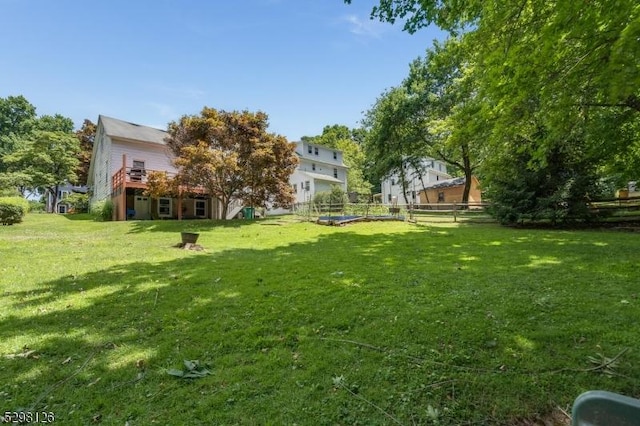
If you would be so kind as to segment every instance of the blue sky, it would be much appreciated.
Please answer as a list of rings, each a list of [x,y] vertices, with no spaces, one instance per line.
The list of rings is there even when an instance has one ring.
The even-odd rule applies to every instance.
[[[354,0],[350,6],[338,0],[0,0],[0,97],[23,95],[35,106],[39,115],[59,113],[72,118],[78,127],[86,117],[96,122],[99,114],[161,128],[185,114],[196,114],[205,106],[228,110],[262,110],[270,116],[270,131],[281,134],[293,141],[303,136],[320,134],[324,125],[339,124],[356,127],[366,111],[384,89],[399,84],[408,72],[408,64],[432,45],[434,38],[444,37],[437,29],[427,29],[412,35],[402,32],[401,27],[369,20],[374,0]]]

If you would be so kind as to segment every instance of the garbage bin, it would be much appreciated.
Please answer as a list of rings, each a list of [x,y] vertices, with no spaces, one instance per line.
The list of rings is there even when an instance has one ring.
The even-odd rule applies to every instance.
[[[254,208],[252,207],[244,207],[243,210],[243,215],[244,219],[254,219]]]

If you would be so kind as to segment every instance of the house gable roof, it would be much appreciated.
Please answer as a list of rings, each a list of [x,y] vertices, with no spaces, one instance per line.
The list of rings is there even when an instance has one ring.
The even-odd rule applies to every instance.
[[[459,177],[440,181],[425,185],[425,190],[434,189],[438,189],[459,186],[464,185],[465,181],[465,177]]]
[[[101,115],[99,117],[99,122],[102,122],[105,134],[113,138],[124,139],[145,142],[165,145],[164,139],[169,135],[166,131],[146,126],[128,122]]]

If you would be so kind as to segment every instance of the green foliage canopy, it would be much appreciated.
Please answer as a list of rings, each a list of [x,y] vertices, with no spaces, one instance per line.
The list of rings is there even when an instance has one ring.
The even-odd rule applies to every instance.
[[[176,156],[175,164],[180,170],[176,178],[179,184],[188,187],[204,187],[221,201],[223,207],[222,216],[226,217],[229,206],[235,198],[252,207],[287,206],[293,201],[293,191],[288,181],[298,163],[295,153],[295,145],[289,142],[282,136],[267,132],[268,117],[264,112],[234,111],[229,112],[205,107],[199,115],[184,116],[178,121],[169,124],[167,144]]]

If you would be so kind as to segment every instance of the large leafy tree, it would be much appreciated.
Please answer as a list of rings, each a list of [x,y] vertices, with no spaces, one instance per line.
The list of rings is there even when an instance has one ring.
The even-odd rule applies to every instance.
[[[81,128],[75,132],[80,144],[80,148],[78,156],[79,163],[76,172],[76,183],[82,185],[86,185],[88,179],[88,175],[92,153],[96,132],[96,126],[90,119],[85,119]]]
[[[415,136],[424,146],[419,151],[445,162],[450,166],[464,174],[466,179],[462,200],[465,204],[468,200],[472,177],[481,163],[485,149],[485,142],[488,135],[487,117],[477,94],[477,81],[471,55],[460,40],[453,38],[442,44],[436,43],[433,48],[428,50],[424,58],[418,58],[411,64],[408,78],[403,83],[408,93],[406,113],[409,117]]]
[[[6,172],[6,166],[3,160],[3,156],[11,153],[19,148],[24,137],[32,131],[36,117],[36,108],[31,104],[22,96],[10,96],[6,98],[0,98],[0,173]]]
[[[37,118],[34,122],[34,129],[32,130],[39,131],[71,133],[72,133],[74,128],[74,124],[72,119],[65,117],[60,114],[56,114],[52,116],[50,115],[44,115]]]
[[[371,15],[389,23],[401,18],[407,31],[412,32],[433,23],[449,31],[451,35],[462,34],[466,50],[474,53],[471,64],[477,84],[474,96],[485,119],[491,160],[482,168],[486,177],[483,183],[494,194],[535,194],[533,198],[543,200],[546,206],[537,210],[549,212],[554,217],[579,210],[586,197],[597,195],[596,183],[606,174],[619,177],[619,182],[638,177],[636,166],[639,162],[640,70],[637,59],[640,55],[640,6],[632,0],[614,2],[594,1],[587,4],[572,2],[549,2],[545,0],[507,0],[499,3],[476,0],[381,0]],[[554,176],[542,194],[531,176]],[[529,205],[528,200],[511,197],[511,205]],[[465,114],[470,120],[478,114]],[[459,121],[455,126],[469,127]]]
[[[365,139],[365,150],[370,173],[377,181],[394,174],[399,175],[406,204],[410,203],[406,197],[408,176],[406,176],[406,166],[412,165],[426,155],[425,147],[416,131],[413,120],[415,104],[411,102],[405,87],[401,86],[389,89],[381,94],[371,108],[366,112],[363,124],[368,133]]]
[[[223,208],[222,215],[226,217],[229,206],[234,198],[254,207],[286,206],[293,202],[293,191],[288,181],[298,163],[295,153],[295,145],[289,142],[282,136],[267,132],[268,117],[264,112],[234,111],[230,112],[204,107],[200,115],[183,116],[179,121],[169,124],[167,144],[176,156],[175,164],[180,169],[176,180],[180,185],[190,187],[202,186],[220,200]]]
[[[38,190],[47,190],[53,195],[53,207],[57,202],[58,187],[75,179],[75,170],[78,164],[77,155],[79,151],[79,141],[73,134],[60,131],[45,131],[37,130],[32,133],[21,148],[3,158],[11,171],[24,173],[29,176],[31,187]]]
[[[328,125],[324,127],[321,135],[313,136],[303,136],[301,139],[308,142],[325,146],[342,151],[345,165],[348,167],[347,180],[347,191],[353,193],[364,195],[369,195],[371,192],[371,185],[365,177],[365,163],[366,159],[362,144],[364,138],[363,129],[349,129],[347,126],[335,124],[336,125]]]
[[[562,131],[568,120],[595,108],[631,110],[640,113],[640,69],[637,59],[640,55],[640,6],[635,0],[578,2],[550,2],[546,0],[506,0],[498,3],[479,0],[381,0],[372,11],[372,16],[391,23],[401,19],[404,23],[404,29],[412,33],[430,24],[435,24],[455,35],[464,32],[468,48],[475,52],[475,64],[479,69],[479,90],[493,102],[500,131],[508,131],[527,105],[534,98],[546,112],[545,125],[552,131]]]

